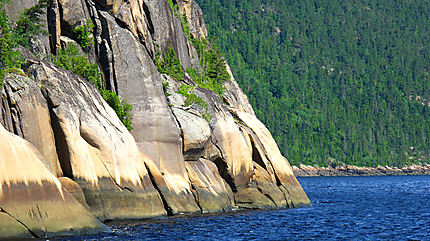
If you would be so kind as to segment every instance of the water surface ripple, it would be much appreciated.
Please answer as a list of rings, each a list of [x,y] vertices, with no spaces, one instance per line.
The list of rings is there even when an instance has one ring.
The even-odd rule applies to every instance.
[[[77,240],[198,240],[334,240],[430,240],[430,176],[381,176],[377,177],[320,177],[298,178],[312,202],[312,207],[296,209],[240,212],[212,215],[178,216],[165,219],[139,222],[135,223],[120,223],[109,225],[114,233],[90,236],[73,237]]]

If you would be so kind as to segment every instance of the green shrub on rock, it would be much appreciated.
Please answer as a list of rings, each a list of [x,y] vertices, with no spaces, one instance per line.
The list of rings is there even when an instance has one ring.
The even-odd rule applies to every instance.
[[[162,74],[166,74],[170,76],[175,79],[180,81],[184,79],[184,70],[183,70],[180,62],[176,55],[176,53],[171,45],[170,46],[162,58],[159,53],[156,53],[156,55],[154,59],[154,63],[158,71]]]
[[[212,117],[208,109],[208,104],[200,97],[193,93],[189,93],[196,87],[190,85],[182,84],[179,90],[175,92],[185,97],[184,105],[186,106],[190,106],[195,105],[204,119],[209,123],[212,118]]]
[[[78,46],[71,44],[65,49],[60,49],[57,55],[53,55],[49,58],[52,63],[58,66],[71,71],[76,74],[86,79],[91,83],[95,84],[98,89],[102,88],[101,81],[101,73],[99,72],[97,64],[91,64],[87,57],[80,55]]]
[[[117,94],[116,93],[109,90],[102,89],[98,89],[101,94],[103,98],[115,111],[117,115],[121,121],[127,128],[129,131],[132,130],[131,114],[132,106],[124,99],[120,100]]]
[[[3,79],[7,73],[9,69],[20,68],[22,63],[22,59],[18,51],[14,50],[17,46],[14,36],[12,25],[9,20],[7,15],[3,8],[6,3],[6,0],[0,0],[0,87]]]
[[[118,95],[114,92],[103,88],[101,77],[101,73],[99,72],[97,64],[91,64],[87,57],[80,55],[79,52],[78,46],[71,44],[67,48],[63,50],[59,50],[57,55],[53,55],[49,58],[52,63],[58,66],[71,71],[76,74],[86,79],[91,83],[95,85],[100,93],[104,99],[114,110],[122,122],[129,131],[132,130],[131,113],[132,107],[125,99],[121,100]]]
[[[37,4],[30,8],[26,9],[21,13],[19,18],[17,21],[16,26],[14,30],[14,37],[16,42],[20,45],[26,48],[31,49],[31,39],[35,36],[39,35],[41,33],[48,34],[42,30],[41,15],[45,14],[45,10],[49,5],[49,0],[39,0]]]
[[[75,28],[74,27],[73,32],[77,35],[76,37],[79,44],[84,50],[94,44],[92,33],[92,29],[93,29],[95,25],[90,21],[92,20],[87,20],[86,24]]]

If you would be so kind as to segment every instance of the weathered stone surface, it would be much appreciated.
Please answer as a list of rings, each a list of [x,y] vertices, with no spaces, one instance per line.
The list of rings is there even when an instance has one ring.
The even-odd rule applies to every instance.
[[[89,13],[86,4],[85,0],[58,0],[60,12],[61,20],[61,34],[72,38],[76,35],[73,31],[73,29],[79,26],[86,24],[89,17]]]
[[[86,201],[94,214],[101,219],[132,219],[164,215],[165,211],[158,193],[152,184],[144,164],[145,158],[139,151],[133,138],[111,108],[104,101],[96,89],[85,80],[69,72],[43,62],[30,66],[29,71],[38,83],[43,85],[42,91],[48,103],[52,116],[52,124],[56,140],[57,150],[64,175],[74,180],[82,187]]]
[[[186,191],[177,188],[174,182],[171,178],[166,178],[163,174],[158,168],[152,160],[148,159],[144,162],[148,170],[152,181],[159,192],[163,201],[165,208],[170,216],[171,215],[182,213],[190,213],[199,212],[200,210],[193,195]]]
[[[268,197],[263,194],[255,187],[251,187],[247,186],[249,187],[244,187],[239,189],[237,193],[235,193],[235,197],[236,205],[241,208],[248,209],[267,209],[272,208],[274,207],[273,203]]]
[[[234,205],[234,197],[232,192],[230,188],[220,176],[217,168],[215,164],[208,160],[202,159],[197,160],[199,161],[189,161],[185,163],[195,194],[202,212],[212,212],[227,211],[231,210]]]
[[[85,50],[91,61],[100,65],[107,88],[113,90],[133,106],[132,119],[134,128],[130,134],[92,86],[69,72],[45,63],[30,62],[28,72],[32,74],[38,85],[27,78],[23,83],[5,84],[2,117],[9,129],[32,141],[45,154],[38,157],[51,171],[65,176],[54,180],[54,185],[48,181],[27,182],[31,191],[24,194],[21,183],[11,182],[12,190],[20,193],[12,196],[30,198],[45,192],[57,199],[60,190],[73,200],[69,192],[86,208],[102,220],[142,218],[180,213],[225,211],[235,207],[246,208],[263,208],[296,207],[309,204],[309,201],[295,178],[287,161],[280,153],[268,130],[256,118],[247,98],[237,84],[229,70],[232,80],[224,83],[223,102],[218,95],[206,89],[196,87],[192,92],[208,103],[208,109],[184,105],[185,98],[175,92],[184,83],[196,85],[186,72],[184,81],[177,81],[167,76],[160,77],[152,60],[156,51],[165,52],[171,44],[177,54],[183,68],[192,67],[199,68],[199,60],[195,50],[186,37],[178,14],[186,14],[192,37],[206,38],[207,34],[201,10],[194,0],[184,0],[172,1],[180,6],[179,12],[172,12],[166,0],[76,0],[53,0],[47,16],[52,50],[74,42],[73,28],[83,24],[90,17],[95,26],[93,34],[95,46]],[[31,233],[13,218],[0,210],[0,237],[3,230],[10,230],[8,237],[32,237]],[[162,91],[165,80],[171,84],[170,96]],[[34,40],[41,42],[33,46],[46,46],[47,40],[39,36]],[[26,134],[26,128],[53,130],[50,134],[39,130]],[[29,123],[37,118],[37,125],[29,127],[21,123]],[[210,113],[210,120],[206,121],[202,118],[203,114]],[[10,203],[20,203],[9,194]],[[49,147],[59,154],[46,151],[44,147]],[[57,170],[51,165],[57,157]],[[59,182],[65,189],[56,188]],[[42,107],[37,107],[39,102],[44,103]],[[43,200],[52,200],[47,195]]]
[[[213,130],[213,134],[216,145],[220,150],[227,167],[228,172],[233,179],[235,185],[240,186],[247,185],[253,173],[252,154],[243,136],[237,126],[232,116],[227,112],[219,112],[214,115],[217,121]]]
[[[56,235],[64,235],[94,233],[108,230],[105,226],[98,221],[67,192],[62,188],[61,183],[57,180],[53,174],[48,171],[39,159],[42,155],[37,153],[36,148],[23,139],[8,132],[0,125],[0,219],[1,223],[0,228],[0,238],[50,237]]]
[[[188,22],[188,24],[192,37],[197,38],[207,38],[207,35],[208,36],[206,27],[202,10],[194,0],[179,0],[177,1],[180,7],[181,13],[186,15]]]
[[[172,108],[173,113],[180,126],[182,132],[183,144],[183,152],[185,160],[197,160],[203,155],[208,142],[211,135],[211,130],[208,123],[202,118],[194,114],[188,112],[184,110],[177,108]]]
[[[46,57],[50,52],[49,36],[45,33],[48,29],[47,28],[48,24],[47,23],[47,18],[45,13],[40,15],[41,32],[38,35],[33,37],[30,41],[30,47],[34,53],[37,53],[40,58]],[[34,6],[38,3],[38,0],[16,0],[12,1],[5,6],[5,10],[8,16],[12,23],[16,23],[19,18],[21,13],[26,9],[30,8]]]
[[[152,23],[150,18],[145,14],[148,14],[147,7],[143,0],[132,0],[124,3],[115,16],[118,19],[139,39],[142,44],[144,44],[150,55],[153,56],[155,51],[151,35],[154,31]]]
[[[164,95],[161,78],[146,50],[129,30],[119,27],[111,15],[103,11],[99,11],[99,17],[104,29],[108,29],[101,34],[111,45],[112,60],[111,65],[115,70],[110,73],[114,80],[119,96],[125,98],[133,107],[132,116],[133,128],[132,133],[141,151],[150,157],[154,161],[161,172],[170,190],[177,194],[182,200],[185,196],[190,203],[183,207],[178,206],[174,208],[181,212],[195,212],[199,210],[193,198],[190,188],[190,183],[186,171],[182,151],[182,141],[179,129],[168,105]],[[194,203],[194,207],[190,208],[192,203]],[[105,68],[109,68],[109,63]]]
[[[90,209],[86,201],[84,193],[82,189],[79,185],[78,183],[67,177],[59,177],[58,179],[64,189],[65,190],[69,193],[83,206],[88,210],[90,210]]]
[[[293,207],[299,207],[305,205],[309,205],[310,201],[300,185],[294,175],[291,167],[287,160],[283,157],[278,148],[276,143],[268,130],[254,115],[245,112],[237,111],[233,113],[247,126],[253,131],[258,138],[265,156],[272,166],[279,185],[286,196],[287,199],[291,199]]]
[[[77,42],[70,38],[65,36],[60,36],[60,41],[61,47],[62,49],[66,49],[71,46],[73,46],[77,47],[79,56],[80,55],[83,56],[86,54],[84,52]]]
[[[273,207],[277,207],[280,208],[284,207],[288,207],[287,199],[285,195],[272,179],[272,178],[259,164],[255,163],[254,164],[254,175],[252,178],[252,182],[256,184],[258,190],[273,202],[272,203]]]
[[[28,230],[25,226],[20,223],[14,218],[12,217],[0,210],[0,239],[15,239],[32,238],[33,236]]]
[[[181,21],[178,17],[174,15],[167,1],[163,0],[144,0],[150,13],[150,17],[154,31],[152,36],[156,46],[158,46],[161,53],[165,53],[170,45],[173,47],[181,64],[184,69],[191,67],[198,67],[199,65],[198,55],[194,47],[187,39],[184,32]]]
[[[104,7],[108,9],[111,13],[115,14],[119,10],[122,5],[124,1],[125,0],[92,0],[100,4]]]
[[[228,64],[226,63],[227,70],[230,75],[230,81],[225,81],[223,84],[225,91],[223,94],[223,97],[228,106],[233,108],[239,111],[241,111],[249,113],[253,115],[255,115],[254,111],[248,100],[247,96],[242,91],[234,78],[230,68]]]
[[[49,36],[51,51],[55,53],[56,52],[51,50],[56,50],[56,49],[61,47],[60,44],[61,28],[60,9],[59,5],[58,0],[52,0],[50,5],[47,10],[47,20],[48,26]]]
[[[6,4],[5,9],[5,10],[7,13],[9,18],[12,22],[16,22],[17,21],[19,17],[21,12],[37,4],[38,0],[13,0],[15,1],[11,1],[10,0],[11,4]]]
[[[51,126],[51,121],[47,103],[40,90],[40,87],[31,79],[25,76],[17,74],[11,74],[4,79],[1,94],[1,100],[2,124],[7,130],[25,139],[35,145],[39,151],[43,154],[45,158],[41,159],[48,170],[56,176],[61,176],[62,174],[56,151],[54,135]]]

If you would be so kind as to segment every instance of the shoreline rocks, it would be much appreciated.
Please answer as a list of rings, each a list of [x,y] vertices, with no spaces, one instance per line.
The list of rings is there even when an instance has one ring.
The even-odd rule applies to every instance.
[[[344,164],[337,166],[322,167],[306,165],[301,164],[299,167],[293,165],[293,172],[296,177],[304,177],[327,176],[381,176],[404,175],[430,175],[430,164],[405,166],[401,168],[395,167],[382,166],[374,167],[360,167],[349,165]]]

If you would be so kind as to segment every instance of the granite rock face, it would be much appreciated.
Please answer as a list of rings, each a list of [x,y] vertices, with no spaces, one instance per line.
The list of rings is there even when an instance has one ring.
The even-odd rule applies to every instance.
[[[88,211],[82,206],[67,192],[63,189],[61,184],[56,178],[45,166],[42,161],[43,155],[37,151],[37,149],[28,142],[21,138],[7,131],[0,125],[0,238],[29,238],[34,237],[38,238],[49,237],[56,235],[79,234],[93,233],[109,230],[101,223]]]
[[[42,92],[48,103],[52,117],[51,124],[55,135],[57,150],[64,176],[71,178],[77,182],[82,188],[91,211],[99,218],[103,220],[110,219],[129,219],[164,215],[165,211],[159,194],[153,187],[145,166],[145,158],[140,152],[133,138],[111,108],[101,97],[97,90],[85,80],[69,72],[43,62],[29,66],[28,72],[32,74],[36,82],[42,86]]]
[[[51,120],[47,102],[43,96],[39,86],[31,79],[23,75],[13,74],[6,77],[3,81],[3,86],[1,91],[2,119],[2,125],[9,131],[31,142],[45,156],[42,160],[47,169],[56,176],[62,176],[62,171],[59,162],[55,146],[55,141],[54,134],[51,127]]]
[[[208,160],[204,159],[200,159],[196,161],[188,161],[185,163],[196,197],[198,197],[197,201],[203,213],[208,212],[230,211],[234,206],[234,197],[232,192],[230,188],[226,182],[220,177],[218,170],[215,164]]]
[[[12,74],[4,79],[1,91],[0,130],[2,141],[0,151],[6,155],[0,157],[0,164],[7,167],[0,170],[0,238],[26,237],[101,231],[105,227],[96,220],[137,219],[184,213],[222,212],[239,209],[276,208],[289,208],[309,205],[309,200],[294,175],[289,163],[281,154],[269,131],[256,117],[250,103],[236,82],[227,64],[230,80],[223,83],[224,91],[222,95],[198,86],[187,72],[187,68],[201,69],[199,56],[191,40],[204,39],[207,34],[202,12],[194,0],[173,1],[173,10],[166,0],[53,0],[47,10],[45,27],[49,32],[49,37],[36,36],[33,51],[39,46],[49,47],[41,56],[80,42],[73,29],[90,22],[95,26],[89,35],[94,37],[92,45],[81,49],[80,54],[87,56],[91,62],[97,64],[102,74],[102,87],[117,94],[131,104],[133,129],[129,132],[92,84],[71,72],[26,54],[26,62],[21,73]],[[174,49],[185,75],[183,79],[177,80],[157,70],[154,59],[164,56],[170,46]],[[70,204],[64,213],[54,213],[44,216],[33,211],[39,199],[54,203],[53,207],[62,210],[64,203]],[[22,225],[13,218],[24,216],[25,210],[35,214],[38,222],[28,220]],[[178,93],[182,85],[191,85],[188,95],[200,101],[200,105],[189,101],[186,96]],[[75,223],[70,211],[80,215],[81,226]],[[39,208],[50,214],[49,207],[40,204]],[[14,6],[9,8],[13,15],[21,7]],[[30,172],[27,167],[39,170],[37,174]],[[10,154],[11,149],[24,151]]]
[[[191,188],[183,160],[181,135],[163,92],[161,77],[148,53],[145,48],[131,32],[119,26],[111,15],[101,10],[97,10],[98,18],[102,26],[101,36],[105,39],[100,43],[110,42],[111,62],[103,69],[108,69],[119,96],[125,98],[133,107],[132,115],[133,127],[132,133],[140,150],[150,157],[161,171],[168,190],[178,196],[177,206],[171,208],[180,212],[199,212],[198,207],[191,192]],[[99,51],[99,58],[103,58]]]

